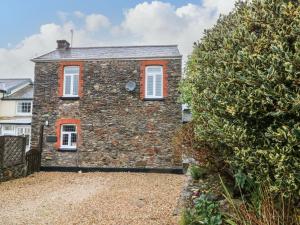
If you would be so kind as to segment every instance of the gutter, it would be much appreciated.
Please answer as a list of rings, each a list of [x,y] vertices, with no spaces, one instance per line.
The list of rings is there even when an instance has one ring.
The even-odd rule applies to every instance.
[[[12,123],[4,123],[0,122],[0,125],[31,125],[31,123],[14,123],[16,122]]]
[[[3,97],[2,100],[5,101],[13,101],[11,100],[17,101],[15,100],[20,101],[33,101],[33,98],[15,98]]]
[[[31,59],[31,61],[36,63],[37,62],[53,62],[70,61],[96,61],[113,60],[120,60],[118,61],[127,60],[138,60],[136,61],[145,60],[157,60],[174,59],[182,59],[182,55],[178,55],[180,56],[168,57],[169,56],[163,57],[146,57],[142,58],[138,57],[134,58],[97,58],[70,58],[52,59]]]

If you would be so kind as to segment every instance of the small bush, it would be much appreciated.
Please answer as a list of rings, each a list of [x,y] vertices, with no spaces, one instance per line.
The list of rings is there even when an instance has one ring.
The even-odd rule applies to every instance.
[[[207,169],[203,167],[200,167],[195,165],[191,165],[189,171],[190,169],[190,173],[193,179],[195,180],[199,180],[200,178],[204,178],[207,174]]]
[[[181,218],[181,225],[204,225],[202,224],[209,225],[218,225],[222,224],[222,217],[220,212],[218,203],[212,201],[208,199],[207,195],[202,194],[196,201],[194,208],[184,211]]]

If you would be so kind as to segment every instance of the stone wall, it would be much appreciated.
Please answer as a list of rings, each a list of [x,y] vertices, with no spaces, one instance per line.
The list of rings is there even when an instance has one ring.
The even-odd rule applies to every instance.
[[[121,167],[134,167],[167,168],[176,166],[173,159],[172,138],[175,131],[181,124],[181,105],[178,101],[179,96],[178,85],[181,78],[181,59],[170,59],[167,64],[168,84],[168,95],[163,100],[157,101],[144,100],[140,98],[140,75],[141,61],[135,60],[119,60],[87,61],[83,62],[83,93],[79,100],[61,100],[58,89],[60,62],[40,62],[35,64],[35,85],[32,130],[32,148],[38,147],[39,127],[46,119],[50,124],[44,129],[44,144],[42,156],[42,166]],[[80,120],[80,128],[79,139],[76,152],[65,152],[58,150],[55,143],[46,142],[47,137],[57,134],[55,125],[57,121],[64,118]],[[136,81],[137,87],[133,93],[129,92],[124,88],[128,81]]]

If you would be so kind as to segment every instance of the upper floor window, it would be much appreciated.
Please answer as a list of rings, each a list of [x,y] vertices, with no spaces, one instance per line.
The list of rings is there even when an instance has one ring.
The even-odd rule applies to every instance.
[[[146,69],[146,75],[145,79],[146,83],[145,88],[145,97],[148,98],[163,98],[163,67],[161,66],[147,66]]]
[[[67,66],[65,67],[64,68],[64,81],[63,96],[68,97],[78,97],[79,81],[80,66]]]
[[[17,109],[16,111],[18,115],[30,115],[32,112],[32,102],[30,101],[19,101],[17,104]]]

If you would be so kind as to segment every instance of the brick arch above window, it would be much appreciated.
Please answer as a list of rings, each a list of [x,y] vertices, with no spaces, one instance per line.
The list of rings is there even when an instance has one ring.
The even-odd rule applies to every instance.
[[[80,69],[79,74],[79,83],[78,92],[78,96],[81,97],[83,96],[83,81],[84,67],[84,63],[80,61],[64,61],[59,63],[58,76],[58,95],[59,97],[63,97],[64,81],[64,68],[68,66],[79,66]]]
[[[163,68],[163,96],[164,98],[168,96],[168,78],[167,69],[168,61],[166,60],[144,60],[140,62],[140,97],[142,100],[145,99],[145,93],[146,83],[145,79],[146,75],[146,67],[149,66],[162,66]]]
[[[61,145],[61,126],[65,124],[72,124],[76,125],[77,133],[77,145],[80,144],[81,138],[81,126],[80,119],[68,118],[60,118],[62,119],[58,119],[55,124],[57,140],[56,144],[56,148],[59,149]]]

